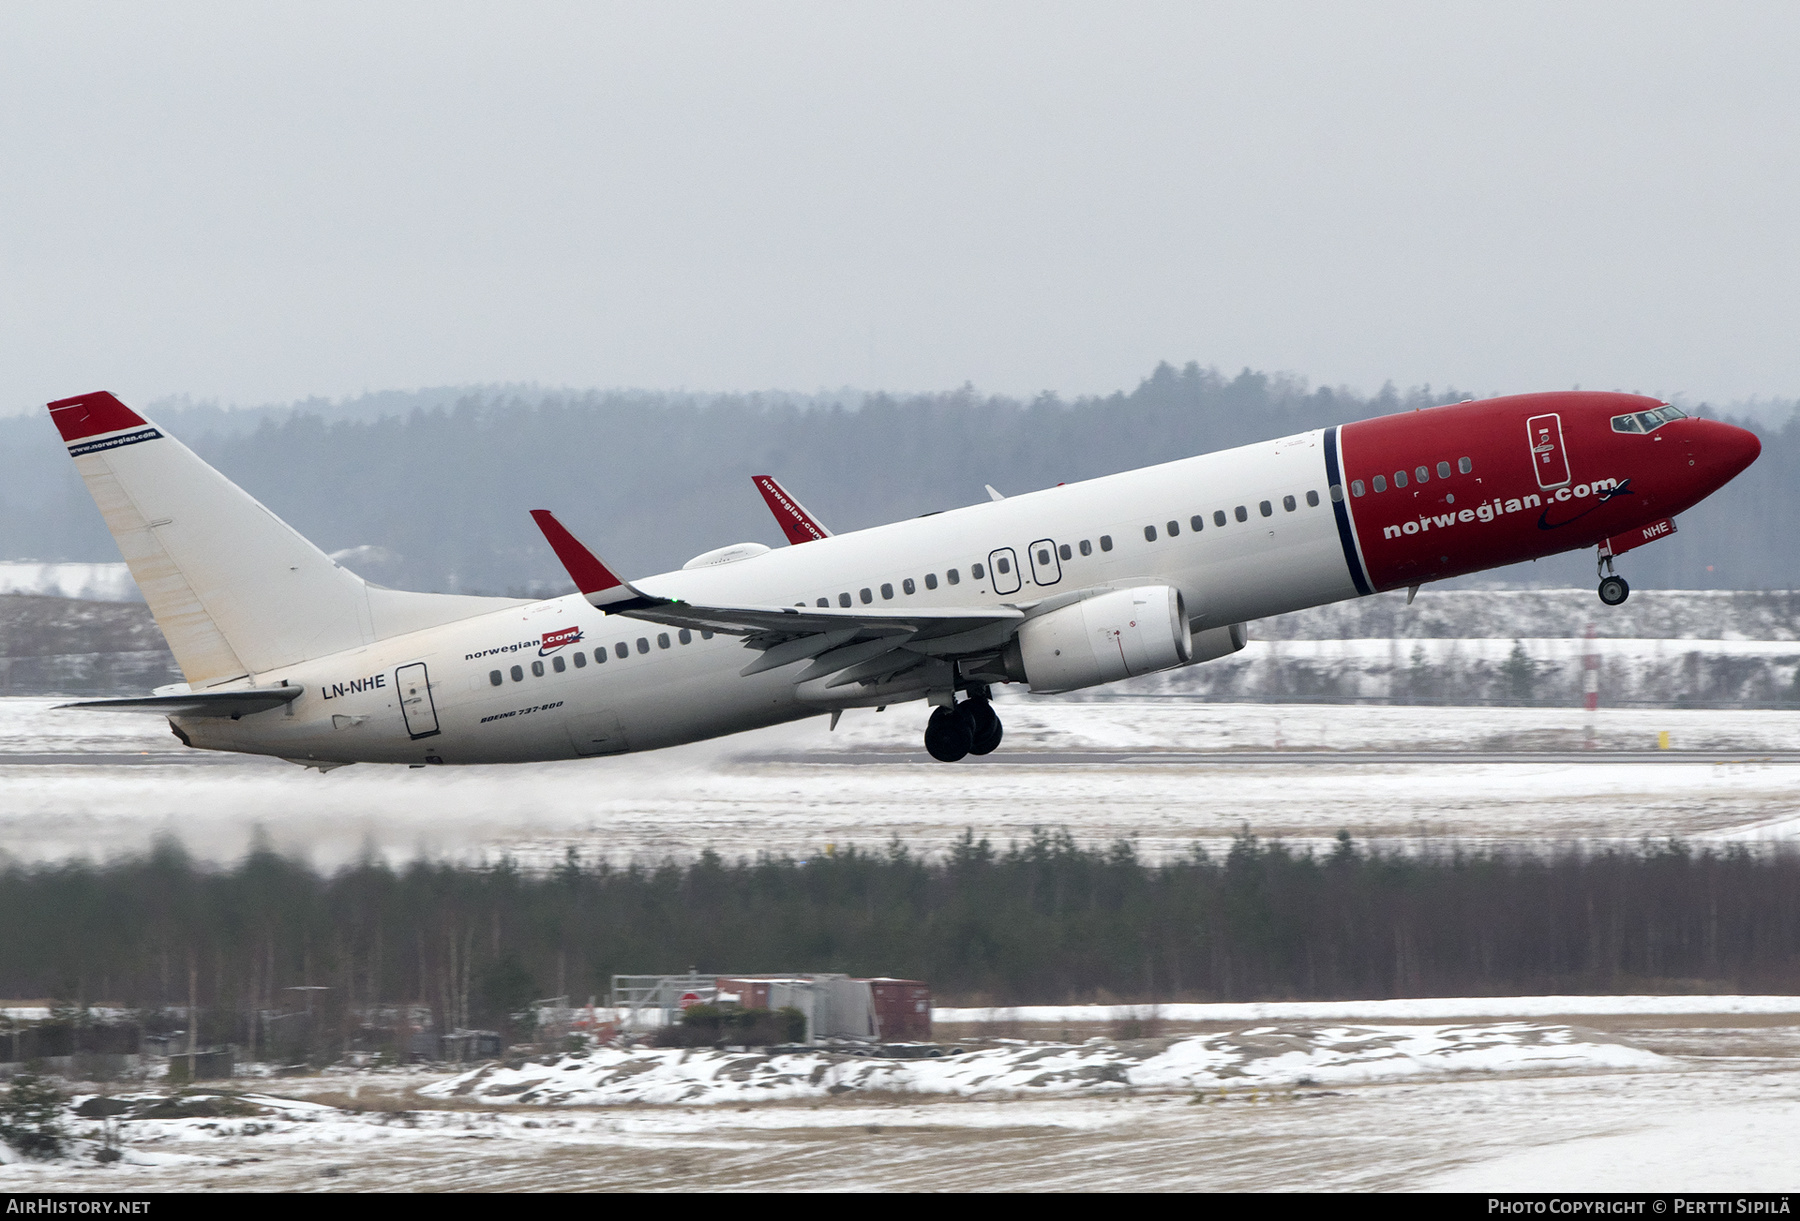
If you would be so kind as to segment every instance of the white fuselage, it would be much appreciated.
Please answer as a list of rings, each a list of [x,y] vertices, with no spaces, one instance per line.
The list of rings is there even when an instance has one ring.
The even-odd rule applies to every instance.
[[[1329,499],[1323,432],[1311,432],[814,541],[711,567],[672,572],[635,582],[645,593],[702,605],[839,606],[845,598],[874,607],[1031,605],[1066,592],[1160,584],[1178,587],[1196,631],[1357,596]],[[854,686],[824,693],[795,683],[804,662],[741,678],[740,671],[760,656],[734,635],[691,632],[596,610],[577,593],[402,635],[252,676],[255,687],[300,684],[306,693],[285,707],[233,719],[176,717],[177,728],[196,746],[329,762],[488,763],[559,759],[662,747],[764,726],[864,702]],[[1055,545],[1049,566],[1035,562],[1044,539]]]

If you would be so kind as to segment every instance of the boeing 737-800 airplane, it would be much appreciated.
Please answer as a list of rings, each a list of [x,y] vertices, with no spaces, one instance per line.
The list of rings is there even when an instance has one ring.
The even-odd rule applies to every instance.
[[[1243,647],[1245,621],[1581,548],[1597,547],[1602,601],[1616,606],[1629,592],[1612,557],[1674,530],[1672,519],[1742,472],[1761,452],[1754,434],[1636,395],[1573,392],[1515,396],[1366,420],[843,534],[829,533],[771,477],[756,482],[795,547],[738,544],[697,557],[678,571],[625,582],[544,510],[533,515],[580,592],[541,602],[386,590],[348,572],[165,432],[103,391],[49,404],[50,412],[187,681],[143,698],[87,701],[73,707],[153,710],[191,747],[272,755],[321,768],[359,761],[424,765],[554,760],[653,749],[849,708],[923,700],[933,707],[924,735],[929,753],[945,762],[992,751],[1002,738],[990,687],[1015,681],[1035,692],[1064,692],[1218,658]]]

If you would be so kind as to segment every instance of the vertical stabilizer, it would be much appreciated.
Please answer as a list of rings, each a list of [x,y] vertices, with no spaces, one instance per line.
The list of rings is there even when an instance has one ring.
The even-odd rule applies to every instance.
[[[189,684],[196,688],[219,684],[410,631],[514,605],[510,600],[399,592],[372,586],[341,566],[181,444],[106,391],[49,403],[51,415]]]

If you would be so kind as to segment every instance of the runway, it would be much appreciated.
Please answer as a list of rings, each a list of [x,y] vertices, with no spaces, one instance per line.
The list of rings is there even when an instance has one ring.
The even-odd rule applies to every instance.
[[[1413,765],[1438,766],[1516,764],[1756,764],[1800,765],[1800,750],[1755,754],[1731,751],[1631,751],[1609,750],[1514,751],[1175,751],[1148,752],[1112,751],[1006,750],[1004,746],[989,761],[1002,765],[1039,767],[1162,766],[1210,767],[1375,766]],[[819,766],[876,766],[909,763],[936,763],[924,750],[818,752],[744,756],[745,762],[792,763]]]
[[[372,853],[399,863],[420,856],[548,867],[575,851],[583,860],[654,861],[713,851],[727,858],[885,848],[896,839],[915,851],[938,854],[967,833],[1005,847],[1053,831],[1093,847],[1128,839],[1145,860],[1223,851],[1244,832],[1302,847],[1328,844],[1339,832],[1402,852],[1449,846],[1633,843],[1674,838],[1709,844],[1786,842],[1800,837],[1800,712],[1622,710],[1587,718],[1579,709],[1419,708],[1008,699],[998,704],[1008,730],[1000,751],[947,766],[920,750],[921,705],[847,713],[834,733],[821,718],[647,754],[530,765],[422,768],[358,765],[321,773],[275,759],[183,750],[158,716],[60,710],[48,699],[0,699],[0,860],[64,860],[143,852],[160,836],[174,836],[201,859],[234,861],[258,836],[327,868]],[[1675,749],[1654,749],[1665,731]]]

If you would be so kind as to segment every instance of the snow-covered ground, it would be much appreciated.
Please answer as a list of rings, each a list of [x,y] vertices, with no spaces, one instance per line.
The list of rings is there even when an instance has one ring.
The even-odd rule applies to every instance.
[[[846,1190],[1310,1189],[1315,1190],[1793,1190],[1800,1168],[1791,1154],[1800,1133],[1800,1026],[1746,1016],[1693,1018],[1673,1029],[1662,1019],[1613,1018],[1580,1027],[1520,1020],[1465,1023],[1262,1023],[1198,1036],[1076,1044],[997,1043],[937,1061],[868,1061],[814,1054],[776,1058],[713,1052],[611,1052],[459,1075],[366,1070],[169,1094],[136,1087],[74,1097],[72,1156],[51,1163],[0,1159],[0,1190]],[[94,1157],[109,1138],[124,1156],[109,1166]]]
[[[650,754],[554,764],[412,770],[359,764],[323,775],[277,761],[184,750],[158,717],[59,710],[45,699],[0,699],[0,850],[16,859],[43,860],[142,850],[157,834],[175,834],[202,858],[234,860],[261,826],[279,846],[332,866],[371,848],[397,859],[423,853],[467,860],[511,854],[527,865],[559,861],[572,846],[589,859],[688,857],[709,846],[728,858],[766,851],[807,856],[830,844],[875,847],[896,836],[922,850],[938,850],[970,828],[1002,845],[1039,827],[1066,828],[1083,844],[1134,836],[1150,857],[1186,852],[1195,841],[1217,848],[1245,827],[1264,837],[1323,842],[1343,827],[1359,838],[1391,842],[1547,842],[1677,836],[1697,840],[1790,838],[1800,833],[1800,765],[1762,760],[1760,754],[1800,749],[1800,712],[1604,710],[1592,721],[1600,759],[1608,749],[1654,750],[1662,730],[1678,750],[1734,751],[1730,756],[1690,762],[1574,762],[1553,756],[1510,762],[1318,762],[1316,751],[1567,751],[1581,747],[1590,722],[1580,710],[1238,705],[1162,700],[1080,703],[1022,698],[1001,702],[1008,737],[996,755],[955,765],[934,764],[919,751],[920,707],[848,712],[834,734],[823,718]],[[1231,752],[1311,752],[1298,761],[1232,762]]]
[[[1018,1043],[929,1059],[876,1059],[807,1052],[778,1053],[656,1049],[603,1049],[516,1068],[491,1065],[421,1090],[425,1097],[494,1103],[603,1106],[635,1102],[711,1105],[821,1099],[855,1091],[913,1095],[969,1096],[1124,1090],[1290,1089],[1302,1086],[1362,1084],[1388,1079],[1462,1072],[1567,1071],[1668,1068],[1674,1062],[1652,1052],[1578,1034],[1569,1028],[1519,1022],[1477,1025],[1337,1026],[1263,1026],[1222,1034],[1115,1042],[1098,1038],[1076,1045]]]
[[[0,561],[0,594],[32,594],[105,601],[140,600],[141,596],[125,562],[43,562],[27,561]]]
[[[1434,1021],[1448,1018],[1709,1015],[1800,1015],[1800,996],[1681,995],[1563,995],[1559,996],[1421,998],[1339,1001],[1125,1005],[1024,1006],[1005,1008],[934,1008],[931,1015],[935,1024],[1040,1023],[1093,1023],[1153,1019],[1168,1023],[1212,1023],[1322,1021]]]

